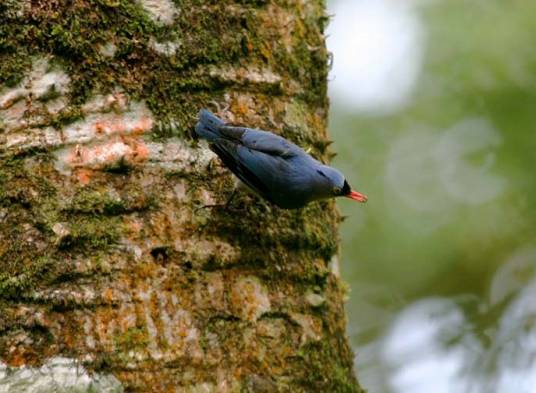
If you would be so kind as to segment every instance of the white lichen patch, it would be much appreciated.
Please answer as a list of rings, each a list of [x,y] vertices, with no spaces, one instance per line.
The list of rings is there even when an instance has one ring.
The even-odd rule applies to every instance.
[[[252,66],[247,68],[243,67],[238,68],[228,67],[220,67],[212,66],[209,71],[209,76],[216,78],[237,83],[246,84],[271,84],[269,85],[279,84],[282,80],[281,76],[266,68],[260,68]]]
[[[268,290],[260,281],[257,277],[251,276],[239,278],[235,283],[231,291],[231,306],[235,314],[243,319],[254,322],[264,313],[269,312],[271,305]]]
[[[27,121],[26,120],[22,121],[22,117],[27,110],[27,106],[25,102],[18,99],[16,90],[11,92],[0,97],[2,100],[0,103],[0,127],[5,131],[9,131],[19,126],[23,127]]]
[[[213,376],[215,381],[211,382],[205,382],[195,381],[195,384],[185,387],[184,390],[178,390],[182,393],[234,393],[244,391],[242,383],[237,379],[236,374],[224,367],[219,367]]]
[[[319,341],[322,337],[322,322],[317,318],[309,315],[297,313],[292,313],[291,316],[292,320],[300,326],[302,330],[300,344],[303,345],[309,342],[314,341]]]
[[[24,150],[41,147],[56,147],[62,145],[61,135],[58,131],[51,127],[47,127],[43,128],[33,128],[27,129],[23,132],[10,133],[5,135],[0,135],[0,149],[11,149]]]
[[[179,181],[173,188],[174,194],[176,198],[178,201],[182,201],[186,199],[187,195],[187,191],[186,184],[184,181]]]
[[[82,120],[74,123],[63,129],[64,144],[81,144],[96,140],[101,140],[116,134],[124,135],[144,133],[151,129],[153,122],[151,113],[142,102],[134,102],[129,105],[131,108],[127,111],[119,113],[92,113],[88,115]],[[85,105],[85,108],[90,109],[100,108],[104,111],[114,104],[109,98],[103,98],[104,102],[99,102],[93,101]]]
[[[258,322],[257,327],[257,334],[262,337],[268,337],[273,339],[277,339],[284,336],[286,329],[285,324],[285,320],[281,318],[271,318],[267,319],[264,319]]]
[[[178,11],[171,0],[139,0],[144,9],[148,12],[151,18],[156,22],[161,23],[167,25],[173,24],[174,18]]]
[[[171,361],[178,358],[200,359],[203,355],[200,344],[200,332],[190,311],[183,308],[177,295],[160,289],[158,281],[151,283],[142,283],[134,288],[129,288],[129,298],[122,301],[119,308],[100,307],[95,314],[83,316],[84,343],[91,351],[99,346],[105,347],[107,351],[128,350],[134,367],[136,362],[145,360],[149,357],[154,360]],[[129,350],[135,340],[142,340],[145,349],[141,351]],[[102,293],[102,297],[106,297],[108,291],[111,298],[120,298],[120,291],[114,291],[110,288]]]
[[[325,297],[323,295],[310,291],[305,295],[305,299],[307,303],[313,307],[319,307],[323,305],[326,301]]]
[[[57,244],[61,242],[61,241],[69,236],[70,236],[71,232],[68,223],[58,222],[52,226],[52,230],[56,236],[56,242]]]
[[[43,58],[35,61],[30,72],[17,87],[6,89],[0,91],[0,126],[7,132],[28,127],[36,126],[40,126],[44,119],[43,113],[56,114],[66,106],[66,101],[62,98],[68,92],[70,79],[66,73],[56,67],[51,67],[47,58]]]
[[[142,135],[153,128],[153,115],[144,103],[139,101],[129,102],[128,98],[120,91],[107,95],[96,95],[80,108],[85,118],[66,126],[62,129],[46,126],[69,104],[67,96],[69,89],[70,79],[66,73],[50,64],[49,58],[41,58],[34,61],[32,69],[17,87],[0,91],[0,127],[4,131],[0,136],[0,150],[21,151],[37,148],[55,149],[55,167],[61,174],[70,175],[76,170],[76,177],[83,183],[89,182],[93,171],[124,164],[133,166],[144,163],[149,156]]]
[[[180,41],[172,41],[158,42],[152,37],[149,42],[149,47],[159,54],[167,56],[172,56],[176,54],[181,45]]]
[[[0,209],[0,222],[2,222],[4,220],[7,215],[7,209]]]
[[[28,89],[29,93],[38,99],[43,99],[46,95],[54,93],[60,95],[66,94],[70,83],[70,77],[62,71],[47,71],[48,63],[43,61],[38,63],[30,76]]]
[[[109,58],[113,58],[114,57],[117,50],[117,46],[112,42],[108,42],[108,43],[99,46],[98,49],[100,54],[104,56]]]
[[[238,249],[226,242],[220,241],[216,239],[206,240],[207,239],[187,238],[185,239],[176,239],[174,246],[175,250],[181,253],[185,253],[188,257],[189,260],[194,260],[199,263],[204,263],[209,261],[214,255],[218,255],[219,261],[223,263],[230,262],[238,259],[240,254]]]
[[[187,391],[189,393],[214,393],[218,391],[218,389],[216,385],[212,383],[204,382],[203,383],[199,383],[191,386]]]
[[[148,142],[147,146],[149,153],[149,160],[147,165],[154,165],[169,171],[180,172],[195,172],[207,167],[210,161],[216,157],[214,153],[208,149],[198,149],[194,148],[184,141],[178,138],[169,138],[166,143],[152,142]]]
[[[95,373],[91,374],[75,359],[60,357],[55,357],[50,359],[40,367],[11,367],[0,362],[0,392],[11,393],[20,392],[43,393],[57,392],[58,393],[82,393],[86,392],[103,393],[117,393],[125,391],[120,382],[112,375]]]
[[[143,255],[143,251],[141,247],[137,244],[127,239],[122,239],[119,247],[123,250],[129,255],[133,257],[135,261],[139,261],[141,260]],[[127,227],[133,221],[132,217],[127,217],[125,219]]]
[[[34,98],[39,99],[43,99],[47,96],[53,93],[59,95],[63,95],[67,93],[70,82],[69,76],[63,71],[50,66],[48,59],[44,58],[34,62],[32,70],[28,76],[23,80],[21,84],[26,96],[30,95]]]
[[[83,328],[84,332],[85,344],[89,349],[94,349],[96,345],[96,344],[95,340],[93,336],[94,332],[93,323],[93,319],[88,315],[86,315],[84,319]]]
[[[65,288],[38,290],[31,292],[30,296],[33,300],[50,304],[74,304],[82,306],[89,306],[100,302],[101,297],[91,286],[83,285],[79,285],[75,289],[69,288]]]
[[[340,263],[339,258],[337,254],[333,255],[333,256],[329,262],[328,266],[330,271],[335,277],[340,278]]]
[[[102,95],[98,94],[94,96],[89,100],[82,106],[82,112],[86,115],[94,113],[105,113],[109,112],[114,111],[119,113],[128,111],[128,107],[129,103],[127,97],[122,91],[119,90],[111,94],[106,95]],[[131,108],[136,108],[137,105],[143,105],[135,102],[131,104]],[[145,108],[139,108],[143,110]]]
[[[147,331],[148,335],[148,343],[147,347],[152,358],[157,360],[163,358],[163,353],[160,349],[158,345],[158,339],[159,333],[155,324],[151,311],[151,304],[153,291],[148,288],[138,288],[137,296],[141,301],[142,306],[141,308],[143,317],[142,323],[145,327]]]
[[[175,294],[167,295],[159,292],[157,295],[158,299],[158,307],[163,328],[164,337],[169,348],[178,355],[193,358],[202,358],[202,352],[199,342],[200,338],[200,333],[198,329],[195,325],[190,311],[181,308],[179,300]]]

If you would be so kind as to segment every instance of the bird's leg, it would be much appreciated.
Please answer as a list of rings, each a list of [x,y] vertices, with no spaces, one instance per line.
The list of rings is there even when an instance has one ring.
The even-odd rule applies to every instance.
[[[235,196],[237,192],[237,188],[235,187],[232,192],[230,196],[224,204],[218,204],[204,205],[197,208],[196,211],[206,208],[222,208],[226,210],[231,210],[231,203]]]
[[[224,206],[227,208],[229,207],[232,201],[236,194],[237,190],[237,188],[235,187],[232,192],[230,196]]]

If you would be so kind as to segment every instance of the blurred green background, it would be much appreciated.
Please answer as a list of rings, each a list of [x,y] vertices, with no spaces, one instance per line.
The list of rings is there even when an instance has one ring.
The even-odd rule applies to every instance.
[[[356,352],[357,376],[369,392],[536,393],[536,114],[536,2],[527,0],[329,0],[327,5],[333,19],[328,30],[328,46],[335,56],[330,79],[331,112],[330,131],[337,154],[334,164],[346,174],[352,186],[370,198],[365,206],[342,200],[338,205],[347,218],[342,226],[342,276],[352,286],[348,305],[350,340]]]

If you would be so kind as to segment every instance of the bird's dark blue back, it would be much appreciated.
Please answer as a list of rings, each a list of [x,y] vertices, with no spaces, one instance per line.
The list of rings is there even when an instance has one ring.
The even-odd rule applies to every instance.
[[[315,163],[310,157],[299,154],[282,156],[269,154],[240,145],[237,149],[237,156],[238,160],[250,169],[258,178],[262,179],[267,188],[267,198],[277,205],[284,208],[289,208],[300,207],[310,201],[312,194],[313,196],[311,187],[314,183],[316,179]]]

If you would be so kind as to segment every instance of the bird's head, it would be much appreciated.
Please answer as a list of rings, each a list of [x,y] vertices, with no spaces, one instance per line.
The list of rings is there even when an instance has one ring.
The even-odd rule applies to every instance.
[[[342,196],[355,200],[359,202],[364,203],[368,200],[367,196],[356,191],[352,190],[350,186],[346,180],[344,180],[343,188],[339,189],[338,189],[334,191],[339,191],[340,189],[340,193],[336,196]]]
[[[328,197],[338,197],[343,196],[357,201],[362,203],[366,202],[368,198],[364,195],[356,191],[352,190],[349,184],[341,172],[333,168],[327,166],[323,166],[323,168],[318,171],[324,178],[326,187],[328,187]]]

